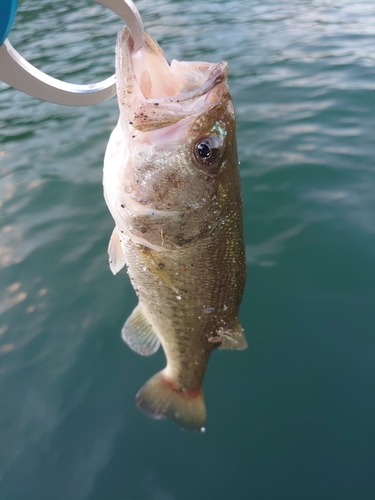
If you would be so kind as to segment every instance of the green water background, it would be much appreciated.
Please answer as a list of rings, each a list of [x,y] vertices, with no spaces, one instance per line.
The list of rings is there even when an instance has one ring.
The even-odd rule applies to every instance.
[[[118,115],[116,99],[88,108],[74,109],[41,102],[0,83],[0,500],[171,500],[284,499],[375,500],[375,2],[371,0],[251,0],[245,1],[139,0],[137,4],[149,32],[160,42],[168,60],[229,60],[231,90],[236,107],[243,190],[248,279],[240,316],[250,345],[246,352],[214,352],[204,382],[208,416],[205,435],[184,432],[170,421],[152,421],[136,409],[133,397],[142,384],[165,364],[162,352],[148,359],[136,355],[121,341],[120,329],[137,301],[125,271],[115,277],[109,272],[106,249],[114,225],[102,197],[101,172],[105,147]],[[115,36],[122,22],[93,0],[59,1],[23,0],[9,40],[31,62],[51,75],[78,83],[95,82],[113,73]]]

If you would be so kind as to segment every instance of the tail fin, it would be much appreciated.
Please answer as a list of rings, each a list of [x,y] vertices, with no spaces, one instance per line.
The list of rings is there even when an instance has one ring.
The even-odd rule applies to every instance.
[[[206,410],[204,401],[203,392],[201,388],[195,391],[187,390],[179,387],[170,379],[166,375],[164,369],[145,383],[136,396],[136,400],[137,406],[150,416],[157,419],[168,417],[172,419],[185,429],[190,429],[204,432],[204,424],[206,420]]]

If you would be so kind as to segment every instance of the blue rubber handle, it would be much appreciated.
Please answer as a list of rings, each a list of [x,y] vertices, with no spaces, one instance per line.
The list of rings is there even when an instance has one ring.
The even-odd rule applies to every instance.
[[[18,4],[18,0],[0,0],[0,44],[1,46],[6,38],[7,38],[13,24],[14,19]]]

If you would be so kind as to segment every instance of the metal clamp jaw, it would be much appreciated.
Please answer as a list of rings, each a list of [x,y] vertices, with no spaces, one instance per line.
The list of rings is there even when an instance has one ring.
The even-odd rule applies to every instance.
[[[0,79],[9,85],[28,94],[43,100],[63,105],[74,106],[85,106],[95,104],[113,97],[116,93],[115,75],[99,83],[86,85],[77,85],[64,82],[54,78],[42,72],[29,63],[13,48],[7,38],[0,47]],[[107,7],[119,16],[129,28],[136,51],[144,45],[144,30],[142,20],[139,13],[132,0],[95,0],[99,3]],[[13,1],[8,24],[6,27],[7,35],[10,29],[15,12],[16,1]]]

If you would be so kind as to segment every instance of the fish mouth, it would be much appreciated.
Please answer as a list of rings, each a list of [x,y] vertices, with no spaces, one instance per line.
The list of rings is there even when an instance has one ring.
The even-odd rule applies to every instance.
[[[213,108],[228,89],[227,83],[228,65],[224,60],[218,63],[196,62],[181,62],[174,60],[168,64],[159,45],[149,34],[145,33],[145,45],[140,49],[134,52],[134,45],[128,29],[124,28],[118,34],[116,50],[116,75],[118,99],[123,129],[128,129],[130,125],[137,130],[142,131],[154,130],[172,125],[185,118],[198,115]]]

